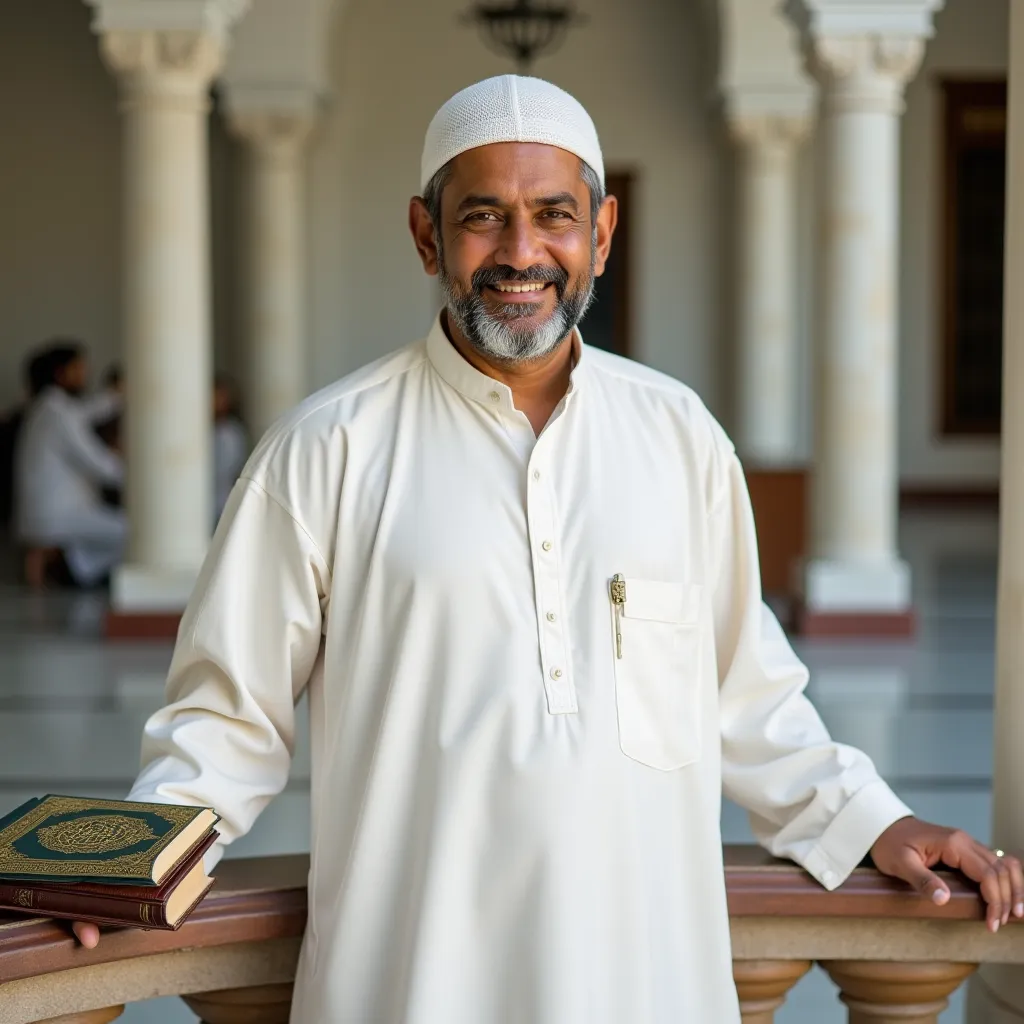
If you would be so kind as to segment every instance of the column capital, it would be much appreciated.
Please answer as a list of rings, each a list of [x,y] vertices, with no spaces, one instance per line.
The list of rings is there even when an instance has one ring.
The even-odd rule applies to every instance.
[[[303,85],[290,86],[272,85],[242,85],[225,83],[225,98],[228,124],[234,133],[265,155],[291,156],[301,150],[315,125],[321,99],[314,88]]]
[[[822,83],[824,107],[829,111],[876,111],[897,115],[903,113],[903,89],[918,69],[924,54],[925,40],[919,36],[892,36],[867,35],[819,37],[809,40],[807,50],[808,69]]]
[[[734,86],[725,92],[725,119],[734,141],[767,147],[789,147],[803,140],[813,125],[816,89],[809,82],[794,86],[750,84]]]
[[[113,72],[124,79],[144,79],[164,76],[186,88],[191,86],[205,92],[221,64],[223,53],[222,44],[213,36],[198,32],[184,30],[162,31],[142,31],[110,30],[101,35],[101,52],[105,61]]]
[[[754,148],[773,151],[777,150],[788,151],[806,138],[812,125],[812,118],[810,114],[787,114],[776,112],[764,112],[747,111],[740,113],[730,113],[727,119],[731,136],[735,142]]]
[[[85,0],[94,9],[93,28],[95,33],[102,36],[112,32],[146,33],[151,32],[174,32],[196,33],[210,37],[222,44],[226,42],[231,26],[248,10],[251,0]]]
[[[139,102],[204,103],[210,84],[222,67],[230,27],[247,9],[250,0],[86,0],[94,9],[93,30],[100,38],[101,53],[106,64],[119,77],[128,105]]]
[[[865,3],[861,0],[784,0],[783,10],[804,36],[822,37],[857,36],[914,36],[928,39],[934,34],[933,15],[944,6],[945,0],[887,0],[883,2]]]
[[[300,153],[314,126],[314,115],[271,111],[251,112],[230,115],[229,124],[234,132],[262,155],[287,159]]]
[[[934,34],[932,15],[943,6],[944,0],[889,0],[884,4],[865,5],[857,0],[786,0],[784,11],[799,30],[808,70],[822,86],[825,109],[835,111],[871,111],[900,114],[903,108],[903,88],[919,68],[926,40]]]

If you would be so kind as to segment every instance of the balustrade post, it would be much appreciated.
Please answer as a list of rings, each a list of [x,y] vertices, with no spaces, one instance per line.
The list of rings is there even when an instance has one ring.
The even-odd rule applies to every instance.
[[[109,1024],[124,1013],[124,1005],[79,1012],[63,1015],[38,1022],[38,1024]]]
[[[232,989],[182,996],[183,1000],[200,1019],[203,1024],[288,1024],[292,999],[293,983],[281,983],[246,988]]]
[[[841,990],[841,999],[849,1009],[848,1024],[938,1024],[939,1015],[948,1007],[948,997],[976,970],[977,964],[951,963],[911,963],[862,961],[828,961],[821,964]]]
[[[782,1006],[789,991],[809,970],[812,964],[808,961],[753,960],[733,960],[733,972],[739,998],[743,1024],[773,1024],[775,1011]]]

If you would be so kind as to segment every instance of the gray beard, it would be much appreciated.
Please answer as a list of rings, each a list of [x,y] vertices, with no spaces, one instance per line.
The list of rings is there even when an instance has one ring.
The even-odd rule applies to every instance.
[[[438,276],[445,298],[448,315],[453,323],[477,351],[502,365],[517,365],[541,359],[553,352],[580,322],[594,298],[594,263],[597,247],[592,245],[590,273],[573,291],[558,295],[555,308],[543,323],[532,327],[529,321],[535,310],[521,304],[505,304],[492,311],[486,304],[480,290],[474,287],[467,293],[447,271],[442,248],[438,239]]]

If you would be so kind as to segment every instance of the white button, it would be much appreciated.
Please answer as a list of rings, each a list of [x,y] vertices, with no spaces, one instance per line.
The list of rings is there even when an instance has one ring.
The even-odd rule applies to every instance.
[[[501,397],[499,392],[495,391],[492,391],[489,396],[491,401],[495,403],[500,402]]]
[[[559,668],[553,668],[550,673],[552,679],[557,680],[562,677],[562,670]]]
[[[535,470],[533,474],[533,479],[536,481],[540,480],[541,476],[541,472],[539,470]]]
[[[836,876],[834,872],[830,870],[826,870],[823,874],[823,880],[826,885],[833,885],[836,880]]]
[[[545,540],[542,544],[542,549],[546,552],[550,552],[553,547],[553,543],[549,540]]]
[[[552,623],[557,620],[557,616],[555,612],[549,611],[546,616],[547,620]]]

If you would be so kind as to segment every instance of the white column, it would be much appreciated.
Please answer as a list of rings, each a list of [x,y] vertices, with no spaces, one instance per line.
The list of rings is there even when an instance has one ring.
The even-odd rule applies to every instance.
[[[1019,286],[1024,274],[1024,11],[1019,4],[1010,4],[1008,149],[1004,281],[1004,330],[1000,502],[1000,537],[997,604],[995,722],[993,789],[993,841],[996,846],[1020,855],[1024,850],[1024,804],[1021,799],[1021,784],[1024,779],[1024,744],[1020,741],[1024,725],[1024,401],[1024,290]],[[988,964],[971,985],[967,1019],[978,1024],[1016,1024],[1024,1018],[1024,969]]]
[[[116,611],[181,610],[204,557],[212,525],[211,406],[211,295],[209,241],[207,118],[209,86],[222,60],[224,29],[243,6],[236,1],[203,4],[119,3],[94,0],[103,56],[120,81],[124,118],[123,157],[124,235],[123,266],[127,457],[126,503],[130,525],[129,559],[114,578],[113,600]],[[150,27],[161,14],[169,27]]]
[[[231,113],[230,124],[246,144],[246,217],[244,247],[245,334],[243,391],[245,420],[256,437],[307,395],[305,233],[305,144],[314,123],[312,99],[299,109],[245,109]]]
[[[824,22],[806,34],[810,69],[821,85],[820,137],[822,157],[817,261],[819,267],[817,352],[814,395],[816,428],[811,514],[811,558],[806,568],[804,600],[813,613],[865,612],[898,614],[910,609],[910,573],[897,551],[898,487],[897,446],[897,354],[899,217],[899,119],[903,109],[903,87],[919,66],[935,0],[895,0],[878,16],[891,20],[894,13],[906,15],[891,35],[866,28],[856,34],[848,16],[831,28],[818,8],[864,7],[822,0],[800,0]]]
[[[809,129],[810,117],[797,115],[761,114],[733,116],[730,127],[739,148],[738,179],[738,399],[736,441],[741,457],[760,468],[793,464],[798,444],[799,381],[796,321],[796,157],[799,143]]]

